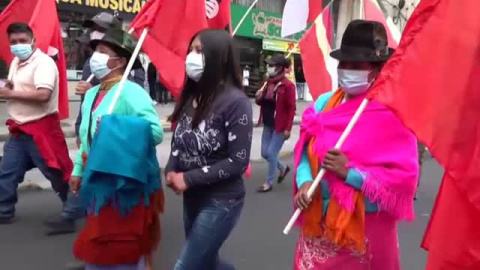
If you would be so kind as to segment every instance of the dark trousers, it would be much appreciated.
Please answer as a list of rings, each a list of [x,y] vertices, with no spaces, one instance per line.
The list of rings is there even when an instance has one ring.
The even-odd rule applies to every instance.
[[[163,104],[167,104],[169,100],[169,93],[167,89],[162,85],[158,83],[156,85],[157,91],[159,94],[159,103]]]
[[[157,83],[153,84],[155,85],[150,85],[149,87],[150,91],[149,92],[150,96],[153,101],[157,101],[158,103],[159,99],[159,90],[157,86]]]
[[[232,231],[236,224],[243,208],[244,201],[242,197],[241,199],[220,200],[214,199],[207,199],[203,201],[184,199],[184,224],[186,237],[186,241],[174,268],[174,270],[235,270],[234,266],[221,261],[219,257],[219,250]]]
[[[57,170],[48,167],[40,154],[31,135],[21,134],[17,137],[10,136],[4,145],[4,154],[0,164],[0,218],[12,218],[15,214],[15,206],[18,200],[17,193],[17,188],[19,183],[23,182],[26,172],[34,168],[38,168],[45,177],[52,183],[66,184],[63,180],[63,176],[61,172]],[[66,197],[61,198],[64,206],[62,216],[68,219],[75,219],[83,216],[85,212],[81,201],[70,192]],[[68,190],[68,184],[65,189]]]

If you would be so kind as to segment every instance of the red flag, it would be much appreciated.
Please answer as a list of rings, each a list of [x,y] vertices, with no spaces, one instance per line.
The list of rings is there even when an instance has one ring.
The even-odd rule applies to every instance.
[[[56,8],[56,0],[39,0],[35,1],[27,0],[13,0],[0,15],[0,57],[7,63],[11,63],[14,57],[10,52],[8,38],[6,30],[11,23],[17,22],[21,22],[29,24],[33,30],[36,38],[36,46],[41,50],[47,54],[48,48],[52,47],[58,50],[58,59],[56,62],[59,73],[59,90],[58,103],[60,119],[65,119],[69,117],[68,85],[67,84],[66,64],[60,25]]]
[[[320,0],[309,0],[309,13],[308,17],[307,22],[310,23],[314,22],[318,16],[319,16],[322,11],[322,1]]]
[[[480,21],[477,14],[480,9],[480,0],[463,0],[460,5],[457,0],[422,0],[413,14],[403,34],[402,40],[391,60],[387,63],[372,90],[371,97],[389,106],[429,149],[446,171],[425,237],[423,245],[429,252],[427,269],[435,270],[446,269],[480,269],[480,169],[480,110]]]
[[[180,0],[173,1],[165,0],[149,0],[131,24],[131,28],[135,29],[136,36],[140,36],[146,26],[149,29],[147,37],[142,47],[145,52],[156,67],[159,73],[159,77],[162,82],[174,97],[178,97],[182,89],[185,78],[185,61],[189,43],[193,36],[199,31],[206,28],[207,24],[204,1]]]
[[[332,90],[332,79],[327,68],[327,64],[329,61],[331,49],[328,36],[331,30],[327,27],[331,26],[330,21],[330,13],[327,8],[317,19],[301,40],[299,44],[300,47],[304,74],[309,87],[310,92],[314,100],[320,95]]]
[[[225,29],[226,27],[231,25],[230,8],[230,0],[206,0],[205,2],[206,12],[208,20],[208,27],[215,29]]]

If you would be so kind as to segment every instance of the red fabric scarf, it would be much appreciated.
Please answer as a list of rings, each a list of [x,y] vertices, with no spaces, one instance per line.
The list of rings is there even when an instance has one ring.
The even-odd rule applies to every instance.
[[[264,99],[267,100],[271,101],[275,101],[275,91],[278,84],[282,81],[285,76],[285,71],[283,71],[281,72],[275,76],[268,79],[267,82],[267,88],[264,95]]]
[[[32,136],[40,154],[48,167],[61,171],[63,175],[63,180],[68,181],[71,175],[73,168],[72,160],[70,159],[68,149],[63,132],[61,128],[60,121],[58,113],[55,113],[35,121],[20,125],[10,119],[5,122],[11,134],[16,137],[21,133],[23,133]]]

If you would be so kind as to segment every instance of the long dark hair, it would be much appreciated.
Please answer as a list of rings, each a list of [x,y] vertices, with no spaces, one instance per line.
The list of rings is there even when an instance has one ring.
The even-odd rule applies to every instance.
[[[198,83],[187,77],[183,90],[179,99],[176,104],[174,111],[168,120],[171,122],[177,122],[181,116],[184,108],[189,101],[195,99],[198,105],[195,110],[192,123],[192,128],[198,127],[199,123],[206,118],[216,97],[221,93],[226,90],[226,85],[231,85],[238,89],[242,89],[242,81],[240,67],[237,60],[237,54],[234,48],[232,37],[225,30],[212,30],[211,29],[201,31],[194,36],[190,42],[190,46],[198,35],[201,42],[205,63],[205,68],[203,74]]]

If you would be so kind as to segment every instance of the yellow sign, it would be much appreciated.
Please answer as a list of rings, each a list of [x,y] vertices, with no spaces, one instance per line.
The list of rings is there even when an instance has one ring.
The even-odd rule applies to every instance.
[[[279,40],[265,39],[265,38],[262,40],[263,50],[271,51],[288,52],[292,51],[292,53],[300,54],[300,51],[296,43],[294,42],[285,41]]]
[[[138,13],[141,9],[146,3],[146,0],[60,0],[60,2],[65,3],[84,6],[86,7],[106,9],[108,10],[121,12],[132,13]]]

